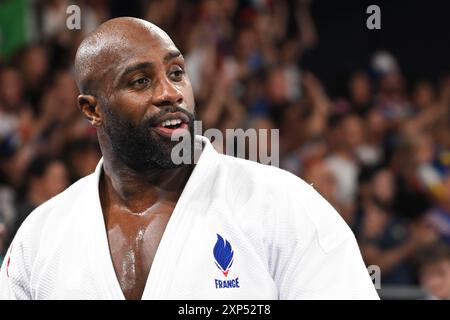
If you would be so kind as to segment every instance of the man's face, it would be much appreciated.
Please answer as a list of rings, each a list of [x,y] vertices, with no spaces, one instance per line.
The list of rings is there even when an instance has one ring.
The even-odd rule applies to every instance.
[[[98,96],[103,115],[103,128],[110,141],[114,152],[131,168],[138,171],[142,171],[152,168],[160,168],[167,169],[176,167],[171,158],[171,152],[174,145],[179,142],[170,140],[173,134],[190,135],[192,140],[194,136],[194,101],[192,87],[185,71],[185,64],[182,55],[168,37],[161,37],[148,33],[141,34],[137,33],[127,40],[120,50],[116,47],[111,57],[111,67],[105,72]]]

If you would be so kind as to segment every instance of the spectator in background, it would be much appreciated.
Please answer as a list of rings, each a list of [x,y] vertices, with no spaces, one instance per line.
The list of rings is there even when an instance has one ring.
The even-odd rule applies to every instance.
[[[364,164],[370,166],[379,164],[386,160],[385,150],[386,138],[388,133],[387,130],[387,122],[383,117],[381,113],[377,108],[372,107],[367,110],[363,118],[366,133],[365,140],[365,144],[362,152],[366,156],[362,155],[364,160]]]
[[[450,245],[450,172],[447,172],[442,181],[442,190],[439,194],[439,198],[438,196],[433,203],[433,208],[428,212],[428,217],[435,228],[438,231],[442,241]]]
[[[423,214],[413,219],[407,219],[397,214],[395,200],[396,191],[393,174],[390,170],[381,166],[375,169],[371,175],[368,192],[362,200],[358,224],[356,230],[364,260],[369,265],[373,264],[379,266],[381,270],[382,284],[389,284],[406,285],[414,283],[414,271],[411,266],[411,259],[416,251],[422,247],[434,243],[438,238],[437,233],[428,220],[423,218]]]
[[[50,154],[60,154],[64,146],[68,141],[82,137],[88,136],[94,133],[85,120],[79,113],[76,104],[78,92],[75,82],[71,73],[65,70],[59,70],[54,73],[51,82],[44,96],[40,107],[41,113],[36,122],[36,134],[40,136],[45,141],[45,145],[40,144],[39,148],[45,148]]]
[[[329,143],[331,151],[327,157],[326,161],[332,172],[336,180],[337,186],[337,193],[336,197],[341,209],[341,214],[346,217],[348,222],[351,218],[355,209],[355,204],[357,192],[357,179],[359,172],[359,161],[357,153],[358,148],[364,143],[364,134],[360,117],[354,114],[344,114],[336,117],[331,125],[331,129],[329,135]]]
[[[427,245],[436,241],[437,237],[436,233],[429,225],[422,221],[417,221],[409,224],[401,219],[397,219],[393,217],[393,213],[388,211],[376,203],[372,202],[366,206],[364,214],[364,219],[362,227],[362,236],[360,236],[360,245],[363,257],[367,265],[378,265],[382,271],[381,274],[381,283],[391,285],[409,285],[414,283],[414,278],[413,271],[411,267],[411,258],[416,250],[421,247]]]
[[[351,77],[349,84],[349,97],[353,112],[355,112],[360,116],[364,117],[371,108],[373,104],[373,95],[371,79],[369,77],[366,73],[361,71],[356,71]]]
[[[27,164],[27,155],[16,152],[32,138],[33,118],[33,113],[29,105],[25,102],[23,82],[21,75],[17,69],[11,66],[0,66],[0,223],[4,233],[14,225],[16,192],[15,188],[19,186],[22,173]]]
[[[24,95],[33,108],[35,115],[39,114],[38,106],[42,96],[45,92],[45,86],[48,80],[50,69],[49,61],[50,55],[50,48],[43,44],[31,44],[19,50],[19,51],[14,58],[14,64],[19,68],[24,84]]]
[[[420,284],[426,294],[425,299],[432,300],[450,300],[450,246],[441,243],[431,246],[425,247],[416,254],[416,258],[418,263],[418,271]]]
[[[436,102],[436,93],[434,88],[431,82],[423,80],[418,82],[415,86],[413,90],[412,97],[412,102],[414,107],[417,111],[424,110],[432,107]]]
[[[69,185],[68,171],[65,163],[58,159],[53,157],[39,157],[32,160],[30,165],[27,170],[23,180],[23,184],[22,193],[19,198],[14,226],[10,232],[9,236],[11,240],[20,226],[29,214],[38,206],[66,189]]]
[[[11,144],[19,145],[30,138],[33,115],[29,105],[25,102],[22,77],[16,68],[9,66],[0,67],[0,143],[4,148]]]
[[[406,84],[405,79],[394,56],[388,52],[384,51],[379,51],[372,56],[371,67],[378,77],[378,91],[376,97],[376,106],[382,113],[384,117],[390,121],[391,125],[396,126],[398,123],[413,114],[412,105],[409,100],[406,93]]]
[[[70,184],[71,184],[79,179],[88,175],[94,172],[96,166],[101,156],[99,148],[98,143],[86,138],[82,138],[74,140],[67,143],[63,152],[64,158],[65,156],[65,161],[68,165],[68,170],[70,177]]]
[[[339,207],[339,203],[336,198],[337,184],[333,173],[326,162],[321,159],[315,159],[315,161],[310,161],[305,167],[303,176],[304,180],[312,185],[338,212],[341,212],[341,208]],[[351,221],[347,221],[347,223],[351,224]],[[345,220],[348,217],[344,217]]]
[[[244,158],[259,162],[260,163],[269,164],[269,158],[274,159],[278,156],[279,152],[278,153],[279,148],[278,141],[275,139],[272,140],[272,130],[276,130],[275,126],[273,122],[270,118],[266,117],[256,117],[247,122],[244,131],[249,129],[256,130],[256,145],[251,152],[251,147],[246,139],[245,148],[242,153],[246,155]],[[254,153],[253,156],[250,152]]]
[[[281,112],[281,119],[278,121],[280,129],[280,149],[281,167],[297,175],[302,176],[304,168],[304,163],[313,158],[320,158],[324,157],[328,151],[325,140],[327,132],[327,123],[330,112],[331,102],[319,80],[311,72],[304,72],[301,80],[302,86],[302,96],[299,102],[286,105]]]

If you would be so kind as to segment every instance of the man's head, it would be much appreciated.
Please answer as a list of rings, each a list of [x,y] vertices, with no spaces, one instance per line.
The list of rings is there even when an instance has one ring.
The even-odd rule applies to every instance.
[[[77,100],[82,111],[92,124],[97,127],[102,152],[112,152],[130,168],[141,171],[156,167],[165,169],[175,167],[171,159],[171,151],[176,142],[171,140],[171,134],[190,134],[193,139],[194,101],[191,84],[186,74],[183,57],[167,34],[155,25],[137,18],[122,17],[110,20],[101,25],[81,43],[76,55],[75,64],[76,80],[81,94]]]

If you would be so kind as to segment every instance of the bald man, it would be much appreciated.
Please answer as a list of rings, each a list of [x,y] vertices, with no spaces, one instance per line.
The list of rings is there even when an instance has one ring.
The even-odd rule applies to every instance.
[[[280,169],[218,154],[203,136],[194,136],[194,98],[182,55],[165,32],[149,22],[133,18],[117,18],[104,23],[81,43],[75,61],[76,79],[81,93],[78,98],[79,108],[96,129],[103,157],[98,164],[94,173],[78,181],[62,193],[37,208],[24,222],[11,244],[0,273],[0,297],[4,299],[345,299],[378,299],[377,294],[366,270],[353,234],[334,209],[313,189],[300,179]],[[199,157],[177,164],[172,158],[172,149],[179,142],[173,139],[175,135],[190,142],[191,151],[199,150]]]

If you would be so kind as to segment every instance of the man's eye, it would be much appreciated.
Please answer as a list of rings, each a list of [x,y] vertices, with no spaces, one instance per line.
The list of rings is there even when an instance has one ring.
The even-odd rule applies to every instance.
[[[132,82],[132,85],[141,85],[139,86],[147,85],[149,83],[149,79],[145,77],[141,77],[143,78],[140,78]]]
[[[186,72],[182,69],[177,69],[173,71],[170,74],[171,78],[177,81],[180,81],[185,73]]]

